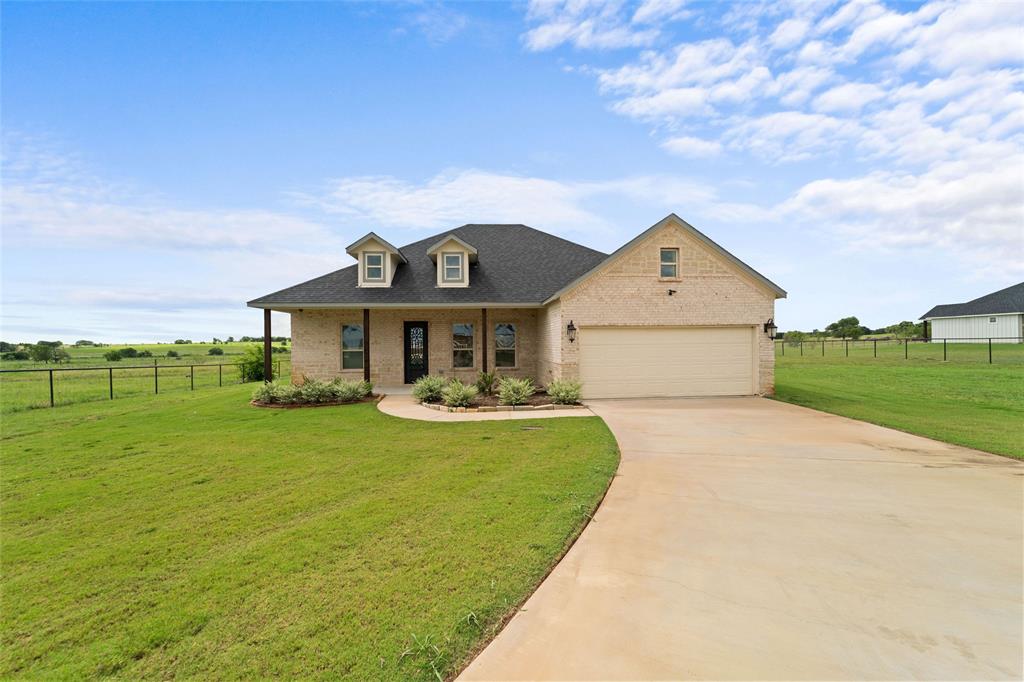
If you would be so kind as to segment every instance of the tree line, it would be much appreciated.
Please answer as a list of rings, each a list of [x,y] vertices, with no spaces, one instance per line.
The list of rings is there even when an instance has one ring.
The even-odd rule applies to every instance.
[[[924,322],[903,321],[886,327],[875,329],[862,325],[857,317],[852,316],[840,319],[826,326],[823,330],[815,329],[810,332],[795,330],[787,331],[779,336],[789,343],[798,343],[805,340],[812,339],[835,338],[855,340],[863,336],[885,334],[898,339],[919,338],[924,336]]]

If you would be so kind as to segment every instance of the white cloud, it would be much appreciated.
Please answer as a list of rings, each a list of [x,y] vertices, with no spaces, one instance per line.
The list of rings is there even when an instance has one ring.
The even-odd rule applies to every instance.
[[[650,45],[659,34],[657,28],[640,28],[630,25],[624,18],[621,2],[595,2],[588,0],[530,0],[527,16],[528,20],[537,24],[523,35],[523,39],[527,49],[534,51],[545,51],[567,44],[583,49],[609,49]]]
[[[801,18],[792,18],[781,22],[769,36],[768,41],[775,49],[787,49],[799,43],[809,31],[810,27],[810,22]]]
[[[783,111],[744,120],[733,125],[724,137],[730,149],[749,151],[766,160],[795,161],[814,157],[825,151],[832,151],[856,136],[860,130],[858,123],[821,114],[812,114],[795,111]]]
[[[885,96],[885,91],[877,85],[866,83],[845,83],[820,94],[814,100],[813,105],[814,109],[820,112],[833,113],[839,112],[856,113],[868,104]]]
[[[637,23],[652,23],[678,20],[690,16],[690,12],[685,9],[688,0],[643,0],[632,16],[632,22]]]
[[[710,141],[695,137],[685,136],[678,136],[665,141],[660,145],[672,154],[689,158],[704,158],[716,156],[722,151],[722,145],[717,141]]]

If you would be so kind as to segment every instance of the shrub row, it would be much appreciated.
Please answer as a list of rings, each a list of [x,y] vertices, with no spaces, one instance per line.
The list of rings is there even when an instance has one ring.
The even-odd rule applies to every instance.
[[[440,402],[450,407],[468,407],[478,394],[490,395],[493,391],[496,383],[499,405],[524,405],[537,390],[531,378],[497,377],[492,373],[480,372],[475,385],[467,385],[456,379],[448,379],[438,376],[422,376],[414,383],[412,394],[417,401],[433,403]],[[580,402],[581,384],[575,381],[551,381],[547,388],[547,392],[554,404],[575,404]]]
[[[316,404],[359,401],[369,396],[373,390],[371,382],[336,379],[327,383],[314,379],[305,379],[303,385],[296,385],[273,382],[263,384],[253,392],[253,401],[263,404]]]

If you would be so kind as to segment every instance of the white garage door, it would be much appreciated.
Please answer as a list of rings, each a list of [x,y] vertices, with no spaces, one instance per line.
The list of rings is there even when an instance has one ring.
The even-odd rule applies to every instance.
[[[754,327],[605,328],[601,327],[583,327],[578,336],[580,347],[580,374],[585,398],[712,396],[749,395],[756,392],[754,380]]]

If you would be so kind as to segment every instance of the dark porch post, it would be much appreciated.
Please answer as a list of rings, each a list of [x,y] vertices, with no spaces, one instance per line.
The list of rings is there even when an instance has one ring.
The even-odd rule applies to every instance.
[[[370,310],[363,308],[363,335],[364,333],[363,343],[364,347],[363,370],[364,381],[370,382]]]
[[[488,329],[487,318],[487,308],[481,308],[482,316],[482,348],[483,352],[482,371],[486,373],[488,370],[488,337],[487,333]]]
[[[272,355],[271,324],[271,309],[264,309],[264,372],[265,382],[269,382],[273,380],[272,373],[272,364],[271,359]]]

